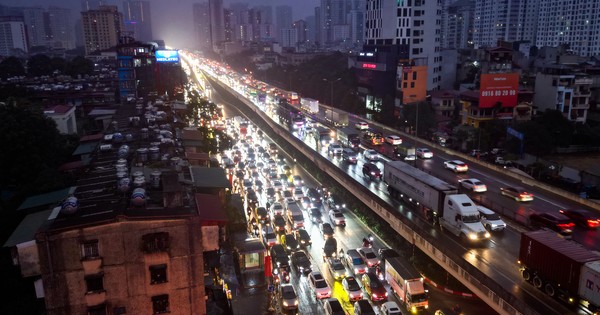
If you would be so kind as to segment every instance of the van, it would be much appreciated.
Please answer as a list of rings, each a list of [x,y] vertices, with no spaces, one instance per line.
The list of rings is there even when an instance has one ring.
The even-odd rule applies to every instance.
[[[380,314],[385,315],[402,315],[400,308],[396,302],[386,302],[381,305],[380,310]]]
[[[349,148],[344,148],[342,152],[342,159],[348,163],[355,164],[357,163],[357,154],[353,149]]]
[[[491,231],[503,231],[506,227],[506,223],[501,219],[499,215],[490,209],[482,206],[476,206],[479,212],[481,217],[481,222],[485,228]]]

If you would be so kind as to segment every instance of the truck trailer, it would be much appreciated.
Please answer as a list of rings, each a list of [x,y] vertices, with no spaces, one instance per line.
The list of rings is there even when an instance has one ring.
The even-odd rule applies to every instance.
[[[410,313],[415,313],[429,308],[428,301],[428,294],[424,286],[424,279],[420,274],[411,264],[400,257],[395,257],[393,258],[387,258],[385,265],[385,279],[390,284],[392,291],[405,306]]]
[[[415,161],[416,159],[416,148],[412,147],[408,147],[402,146],[398,146],[394,147],[394,155],[399,158],[406,161]]]
[[[579,244],[561,237],[555,232],[548,230],[540,230],[522,233],[521,238],[518,263],[520,272],[523,278],[548,295],[556,298],[570,305],[578,305],[596,315],[600,312],[600,264],[600,253],[588,250]]]
[[[412,203],[420,209],[423,215],[434,223],[439,223],[441,230],[445,229],[464,240],[472,242],[488,240],[491,236],[480,221],[480,214],[475,203],[465,194],[459,194],[457,187],[449,184],[402,161],[391,161],[384,164],[384,180],[388,187],[388,192],[392,197]]]
[[[325,112],[325,119],[335,127],[347,127],[349,122],[348,113],[335,108],[330,108],[332,109],[326,109]]]
[[[311,114],[317,114],[319,111],[319,101],[317,100],[312,99],[308,98],[302,98],[301,101],[301,108]]]
[[[351,148],[356,149],[359,147],[360,143],[360,136],[358,132],[353,128],[347,127],[342,128],[338,129],[337,134],[337,140],[344,146]]]

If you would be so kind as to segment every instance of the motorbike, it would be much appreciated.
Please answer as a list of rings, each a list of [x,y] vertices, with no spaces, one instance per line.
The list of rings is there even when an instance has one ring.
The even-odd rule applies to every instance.
[[[368,239],[364,238],[363,239],[363,247],[373,248],[372,247],[372,241],[371,243]]]

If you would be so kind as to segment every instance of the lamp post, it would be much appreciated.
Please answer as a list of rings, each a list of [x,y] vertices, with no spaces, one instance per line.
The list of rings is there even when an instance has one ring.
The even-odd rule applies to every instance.
[[[341,80],[341,77],[333,80],[331,80],[324,79],[322,80],[330,83],[330,98],[331,96],[330,103],[330,104],[331,109],[332,107],[330,120],[333,122],[333,106],[334,108],[333,101],[333,83],[334,83]]]

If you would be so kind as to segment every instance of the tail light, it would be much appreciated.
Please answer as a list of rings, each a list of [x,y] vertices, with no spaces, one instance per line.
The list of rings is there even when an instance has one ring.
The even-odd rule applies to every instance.
[[[600,222],[598,220],[592,219],[588,219],[587,222],[588,227],[592,228],[596,228],[596,227],[600,226]]]
[[[561,223],[556,225],[561,229],[565,230],[570,229],[574,227],[574,223],[571,222],[567,223]]]
[[[526,193],[521,193],[519,196],[522,198],[529,197],[533,197],[533,195],[525,192]]]

